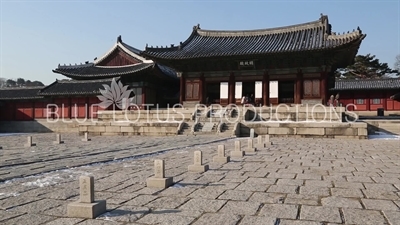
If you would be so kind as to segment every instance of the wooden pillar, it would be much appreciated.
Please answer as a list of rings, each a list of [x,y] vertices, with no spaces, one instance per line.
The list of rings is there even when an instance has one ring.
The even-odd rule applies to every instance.
[[[296,89],[295,104],[301,104],[301,100],[303,96],[303,75],[301,70],[299,68],[297,75],[296,85]]]
[[[68,99],[68,109],[69,119],[72,119],[72,99],[70,96]]]
[[[387,94],[385,90],[383,93],[382,101],[381,99],[382,103],[382,105],[385,111],[387,111],[387,96],[386,98]]]
[[[142,88],[142,106],[141,106],[142,108],[144,104],[147,104],[146,99],[146,88],[144,85]]]
[[[90,117],[90,109],[89,104],[90,100],[89,97],[86,97],[85,100],[86,114],[85,119],[86,117],[86,119]]]
[[[366,106],[366,110],[369,111],[370,111],[370,107],[371,101],[370,96],[371,96],[368,92],[364,92],[367,94],[365,94]]]
[[[269,106],[270,104],[270,94],[269,96],[270,92],[269,87],[270,87],[269,82],[269,76],[267,72],[264,72],[263,79],[263,106]]]
[[[229,78],[229,88],[228,103],[233,104],[235,104],[236,100],[235,102],[235,81],[234,74],[235,73],[231,72]]]
[[[201,73],[200,75],[199,90],[200,94],[199,92],[199,100],[200,104],[203,104],[204,102],[204,81],[205,83],[204,73]]]
[[[328,75],[326,71],[322,72],[321,71],[320,86],[320,93],[322,100],[322,104],[326,105],[328,101],[329,98],[327,96],[327,83]]]
[[[185,79],[182,73],[181,72],[180,79],[180,104],[183,104],[183,101],[185,101]]]

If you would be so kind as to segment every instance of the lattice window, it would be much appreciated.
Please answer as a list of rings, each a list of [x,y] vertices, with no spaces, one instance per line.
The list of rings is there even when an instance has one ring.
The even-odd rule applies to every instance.
[[[364,99],[356,99],[356,104],[364,104]]]
[[[376,98],[372,100],[372,104],[381,104],[381,100],[382,99]]]
[[[311,80],[304,80],[303,85],[303,91],[304,97],[320,97],[320,83],[319,79],[315,79]]]

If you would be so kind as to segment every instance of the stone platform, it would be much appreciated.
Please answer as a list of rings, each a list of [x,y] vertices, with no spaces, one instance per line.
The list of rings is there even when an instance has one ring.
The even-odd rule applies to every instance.
[[[0,183],[0,224],[49,224],[114,224],[118,225],[137,224],[159,225],[180,224],[203,225],[213,224],[262,225],[293,225],[350,224],[354,225],[379,224],[395,225],[400,221],[400,163],[399,140],[348,140],[288,138],[270,138],[274,144],[242,158],[236,158],[225,164],[213,163],[212,158],[216,153],[216,145],[225,144],[227,153],[234,149],[234,141],[240,140],[244,149],[247,144],[246,138],[235,138],[207,144],[202,144],[206,139],[197,140],[201,145],[191,146],[196,139],[184,140],[181,136],[157,138],[146,137],[134,138],[120,136],[114,137],[93,137],[92,143],[71,141],[76,139],[81,140],[76,136],[64,136],[65,145],[44,145],[45,139],[51,142],[53,135],[33,136],[39,145],[29,150],[10,146],[19,138],[13,137],[0,137],[2,145],[0,173],[13,172],[28,176],[32,170],[47,172],[46,168],[53,168],[53,172],[12,180]],[[67,218],[67,204],[77,200],[79,192],[76,180],[82,175],[89,175],[95,178],[95,197],[107,201],[107,212],[94,219]],[[163,159],[166,163],[166,176],[174,178],[175,185],[166,189],[146,188],[146,178],[153,176],[153,159]],[[193,153],[196,149],[203,151],[204,163],[209,165],[210,169],[202,174],[187,172],[187,166],[193,163]],[[164,149],[159,141],[171,151],[124,160],[113,161],[114,157],[122,158],[136,153]],[[109,157],[109,162],[56,170],[56,165],[71,165],[71,162],[90,163],[100,162]],[[206,138],[210,141],[213,136],[204,136],[196,138]]]

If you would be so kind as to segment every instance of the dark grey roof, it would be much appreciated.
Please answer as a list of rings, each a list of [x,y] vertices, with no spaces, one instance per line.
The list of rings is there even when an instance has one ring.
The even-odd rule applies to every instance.
[[[194,27],[192,33],[189,38],[178,46],[164,47],[146,47],[142,54],[150,58],[159,59],[180,59],[199,58],[223,56],[235,56],[282,53],[287,52],[297,52],[332,49],[343,47],[353,44],[359,45],[365,36],[359,28],[350,33],[337,35],[331,32],[331,26],[328,22],[328,17],[323,15],[317,21],[285,27],[258,30],[236,31],[216,31],[200,29],[199,25]]]
[[[38,94],[44,96],[56,96],[77,95],[96,95],[101,94],[99,89],[104,89],[103,83],[104,84],[110,85],[112,80],[110,77],[110,79],[94,80],[58,80],[54,82],[45,88],[41,90]],[[116,81],[120,78],[116,78],[115,77]]]
[[[154,66],[154,63],[140,63],[132,65],[126,66],[97,66],[92,63],[80,65],[72,66],[58,66],[53,72],[61,74],[71,78],[78,79],[84,79],[105,78],[110,78],[138,72]]]
[[[400,79],[369,79],[367,80],[339,80],[335,81],[335,88],[330,89],[332,90],[372,90],[393,89],[399,89],[400,91]]]
[[[4,88],[0,89],[0,100],[9,100],[28,99],[39,99],[44,97],[38,95],[37,94],[40,90],[44,88],[45,87],[23,87],[19,88]]]

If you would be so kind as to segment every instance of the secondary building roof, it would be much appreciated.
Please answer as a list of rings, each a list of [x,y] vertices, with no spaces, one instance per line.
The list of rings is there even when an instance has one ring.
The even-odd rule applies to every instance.
[[[17,88],[4,88],[0,89],[0,100],[19,100],[26,99],[24,100],[35,99],[39,99],[44,97],[42,96],[37,95],[37,94],[43,87],[19,87]]]
[[[257,30],[231,31],[202,30],[199,25],[194,27],[192,32],[188,39],[177,46],[165,47],[148,47],[147,45],[145,50],[142,54],[151,58],[158,59],[188,59],[212,57],[235,56],[266,54],[272,54],[290,52],[316,51],[343,48],[354,44],[359,45],[366,35],[358,28],[345,34],[336,34],[331,31],[331,26],[328,22],[328,17],[322,14],[320,19],[312,22],[283,27]]]
[[[97,95],[101,94],[99,89],[104,89],[104,84],[109,85],[111,84],[112,79],[104,79],[100,80],[57,80],[51,84],[39,91],[37,95],[44,96],[66,96],[87,95]],[[114,78],[117,80],[120,78]]]
[[[396,89],[400,90],[400,79],[369,79],[367,80],[339,80],[335,81],[335,87],[330,90],[375,90],[392,89]]]
[[[128,75],[129,76],[145,71],[152,72],[151,69],[158,69],[158,78],[164,78],[163,75],[168,79],[173,78],[177,79],[176,72],[172,69],[156,63],[141,56],[141,51],[123,42],[122,41],[121,36],[119,36],[116,43],[102,56],[89,63],[89,61],[79,65],[60,65],[52,72],[61,74],[72,79],[81,80],[104,79]]]

